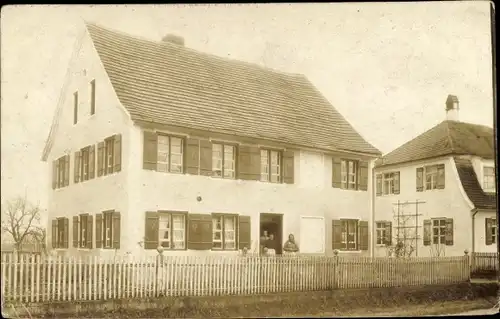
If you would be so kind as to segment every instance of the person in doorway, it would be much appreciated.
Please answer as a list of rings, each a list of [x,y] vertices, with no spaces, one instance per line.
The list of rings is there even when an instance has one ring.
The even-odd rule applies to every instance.
[[[299,250],[299,249],[295,241],[294,236],[293,234],[289,234],[288,239],[285,243],[283,249],[287,254],[294,254],[298,252]]]
[[[268,231],[266,230],[264,230],[262,236],[260,238],[260,250],[261,254],[265,254],[264,248],[267,248],[268,240],[269,240]],[[266,250],[267,252],[267,249]]]
[[[276,240],[273,233],[271,233],[270,235],[269,233],[269,238],[268,238],[266,247],[268,248],[268,255],[274,256],[275,254],[276,256]]]

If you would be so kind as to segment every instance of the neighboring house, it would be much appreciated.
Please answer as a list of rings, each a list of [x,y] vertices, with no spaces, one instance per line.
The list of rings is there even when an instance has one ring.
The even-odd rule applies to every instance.
[[[446,101],[446,120],[377,160],[375,168],[376,178],[376,188],[374,238],[377,246],[375,255],[382,256],[395,249],[398,242],[402,242],[399,247],[406,255],[431,256],[440,256],[463,255],[465,250],[479,252],[495,252],[497,248],[497,236],[494,134],[493,129],[485,126],[461,122],[458,118],[458,97],[450,95]]]
[[[158,246],[163,246],[167,254],[189,254],[205,252],[236,252],[246,247],[252,252],[258,252],[260,235],[266,230],[278,238],[278,254],[289,234],[294,234],[302,253],[332,254],[333,248],[367,254],[369,245],[368,224],[372,205],[371,174],[374,160],[381,153],[361,137],[303,75],[281,73],[252,64],[218,57],[186,48],[181,37],[170,35],[157,42],[138,38],[88,23],[75,50],[42,159],[53,165],[49,207],[50,221],[49,242],[57,251],[96,255],[111,255],[115,252],[155,254]]]

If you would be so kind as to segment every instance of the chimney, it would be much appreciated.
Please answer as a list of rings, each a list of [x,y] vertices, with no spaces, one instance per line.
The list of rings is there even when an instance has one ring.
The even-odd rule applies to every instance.
[[[162,39],[162,41],[172,43],[180,46],[184,46],[184,39],[183,37],[172,34],[166,34]]]
[[[454,95],[448,95],[446,102],[446,120],[455,121],[459,121],[459,104],[458,97]]]

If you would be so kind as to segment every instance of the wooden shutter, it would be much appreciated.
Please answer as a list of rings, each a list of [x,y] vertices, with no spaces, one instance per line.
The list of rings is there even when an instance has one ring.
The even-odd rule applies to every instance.
[[[98,177],[103,176],[104,172],[104,158],[105,154],[104,153],[104,148],[105,144],[104,142],[100,142],[98,143],[97,158],[97,175]]]
[[[188,249],[199,250],[210,250],[212,247],[212,216],[207,214],[188,214],[188,243],[187,245]]]
[[[114,160],[113,167],[113,172],[119,172],[121,171],[122,153],[122,139],[121,134],[117,134],[113,136],[114,143],[113,156]]]
[[[207,176],[212,176],[212,143],[208,140],[199,140],[199,145],[200,167],[200,175]]]
[[[52,164],[52,189],[56,189],[57,187],[58,176],[57,171],[58,173],[58,168],[57,161],[53,161]]]
[[[417,192],[422,192],[424,187],[423,180],[424,168],[422,167],[420,167],[416,169],[416,188]]]
[[[240,145],[238,155],[238,178],[245,180],[260,180],[261,167],[260,158],[260,149],[255,146],[244,145]]]
[[[121,230],[121,216],[120,212],[114,211],[112,215],[112,239],[113,241],[112,246],[115,250],[120,248]]]
[[[79,218],[78,216],[73,216],[73,232],[72,236],[73,240],[73,247],[78,248],[79,246],[79,238],[78,234]]]
[[[239,236],[238,240],[239,244],[239,249],[247,248],[249,251],[251,248],[251,220],[250,216],[241,216],[240,214],[239,219]]]
[[[431,235],[432,229],[432,221],[430,220],[424,220],[423,225],[423,242],[424,246],[428,246],[431,245],[431,239],[432,233]]]
[[[76,183],[80,182],[80,169],[81,153],[80,151],[76,151],[74,154],[74,183]]]
[[[103,236],[102,227],[102,218],[103,218],[102,214],[96,214],[95,236],[96,238],[96,248],[102,248],[102,234]]]
[[[493,243],[492,233],[493,223],[493,219],[489,218],[485,218],[485,244],[488,245],[494,244]]]
[[[448,246],[450,246],[454,244],[454,239],[453,220],[452,218],[448,218],[445,223],[446,227],[445,240],[445,244]]]
[[[64,218],[64,242],[63,247],[65,248],[69,248],[69,220],[68,218]]]
[[[341,188],[341,159],[339,158],[333,157],[332,160],[332,186],[335,188]]]
[[[394,172],[393,179],[393,190],[394,194],[399,194],[400,192],[400,172]]]
[[[143,131],[144,136],[143,143],[143,169],[152,170],[157,170],[157,157],[158,137],[156,133],[149,131]]]
[[[368,173],[369,175],[368,162],[366,161],[359,161],[358,168],[358,189],[362,191],[367,191],[368,185]]]
[[[385,245],[389,246],[392,245],[392,222],[388,221],[389,222],[385,222],[385,236],[384,241]]]
[[[382,174],[377,174],[376,177],[376,194],[377,196],[381,196],[382,194]]]
[[[69,154],[64,157],[65,164],[64,169],[65,167],[64,185],[64,186],[68,186],[69,185],[70,175],[70,156]]]
[[[52,219],[52,223],[51,240],[52,248],[58,248],[57,245],[57,221],[55,218],[53,221]]]
[[[437,166],[437,175],[436,188],[439,189],[444,189],[445,187],[445,166],[444,164],[440,164],[438,165]]]
[[[88,214],[86,215],[87,219],[86,236],[86,248],[91,249],[93,245],[93,216]]]
[[[193,175],[197,175],[201,172],[199,171],[200,161],[200,143],[199,139],[195,138],[187,138],[185,144],[186,142],[185,163],[185,173]]]
[[[89,179],[93,179],[95,176],[95,145],[91,145],[89,148],[89,164],[88,169]]]
[[[294,151],[292,150],[288,150],[284,152],[283,153],[283,179],[284,183],[289,184],[294,184]]]
[[[359,244],[359,250],[368,250],[369,246],[369,232],[368,221],[359,221],[358,227],[358,231],[359,237],[358,236]]]
[[[341,220],[332,220],[332,249],[340,249],[344,248],[342,245],[342,224]]]
[[[144,246],[145,249],[156,249],[159,245],[159,216],[157,212],[149,211],[145,213],[145,223]]]

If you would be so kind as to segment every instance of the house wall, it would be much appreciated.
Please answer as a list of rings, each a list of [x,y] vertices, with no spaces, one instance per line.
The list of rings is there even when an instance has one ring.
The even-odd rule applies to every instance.
[[[418,205],[418,213],[422,215],[417,217],[411,216],[400,220],[400,226],[413,227],[418,226],[418,239],[413,241],[418,256],[431,256],[440,255],[453,256],[463,255],[465,249],[472,250],[472,225],[471,212],[472,206],[463,192],[456,167],[451,157],[436,159],[389,167],[375,169],[375,174],[396,171],[400,171],[400,194],[376,196],[375,203],[375,221],[385,220],[391,221],[393,226],[392,235],[393,243],[397,233],[397,220],[396,216],[398,208],[397,202],[411,202],[420,201],[425,202]],[[438,217],[454,218],[454,245],[437,247],[433,245],[429,246],[423,246],[423,220]],[[435,164],[445,164],[445,189],[425,190],[421,192],[416,192],[416,168]],[[417,208],[415,204],[400,206],[400,214],[416,215]],[[383,246],[376,246],[375,251],[375,256],[387,256],[387,248]],[[407,234],[411,237],[415,237],[408,230]],[[400,235],[405,234],[400,229]]]
[[[486,236],[486,231],[485,218],[497,218],[497,215],[495,211],[491,210],[491,211],[478,211],[474,217],[474,235],[475,233],[474,250],[476,252],[497,252],[497,242],[490,245],[486,245],[485,234]]]
[[[295,235],[297,243],[301,242],[301,216],[312,216],[324,218],[325,245],[324,249],[326,254],[332,254],[331,222],[332,218],[347,217],[368,220],[370,215],[370,197],[371,187],[366,191],[350,191],[331,188],[331,157],[323,154],[307,151],[295,151],[295,184],[274,184],[257,181],[235,180],[226,180],[204,176],[184,175],[164,173],[142,169],[143,131],[138,127],[134,127],[130,137],[131,149],[128,169],[129,179],[129,202],[129,224],[125,225],[127,237],[122,236],[122,242],[127,251],[135,255],[140,253],[155,254],[153,250],[144,251],[139,243],[144,238],[145,218],[145,211],[168,210],[177,210],[195,213],[236,213],[251,216],[251,234],[252,244],[251,251],[258,251],[259,225],[260,213],[276,213],[283,214],[283,240],[291,233]],[[164,254],[234,254],[234,252],[190,251],[166,252]],[[370,251],[354,252],[366,255]],[[202,200],[198,203],[197,196],[201,196]]]
[[[128,208],[127,193],[127,174],[129,156],[122,156],[122,168],[121,172],[106,176],[97,177],[97,168],[94,179],[74,184],[74,152],[86,146],[97,143],[114,134],[122,133],[122,155],[130,152],[128,141],[130,137],[130,121],[127,114],[120,104],[112,88],[107,75],[97,57],[89,36],[85,34],[75,57],[69,68],[68,86],[63,95],[63,108],[58,121],[58,127],[53,146],[48,158],[50,179],[52,183],[52,161],[66,154],[70,154],[70,179],[69,186],[53,190],[50,184],[46,186],[49,191],[49,213],[47,233],[48,244],[51,248],[51,220],[58,217],[69,217],[69,252],[83,255],[105,253],[97,250],[80,250],[72,248],[72,217],[82,213],[88,213],[94,215],[105,210],[114,209],[121,212],[126,212]],[[96,110],[94,115],[90,115],[90,83],[92,79],[96,79]],[[78,122],[73,126],[73,94],[77,90],[79,94]],[[94,220],[93,238],[95,242],[95,218]]]

